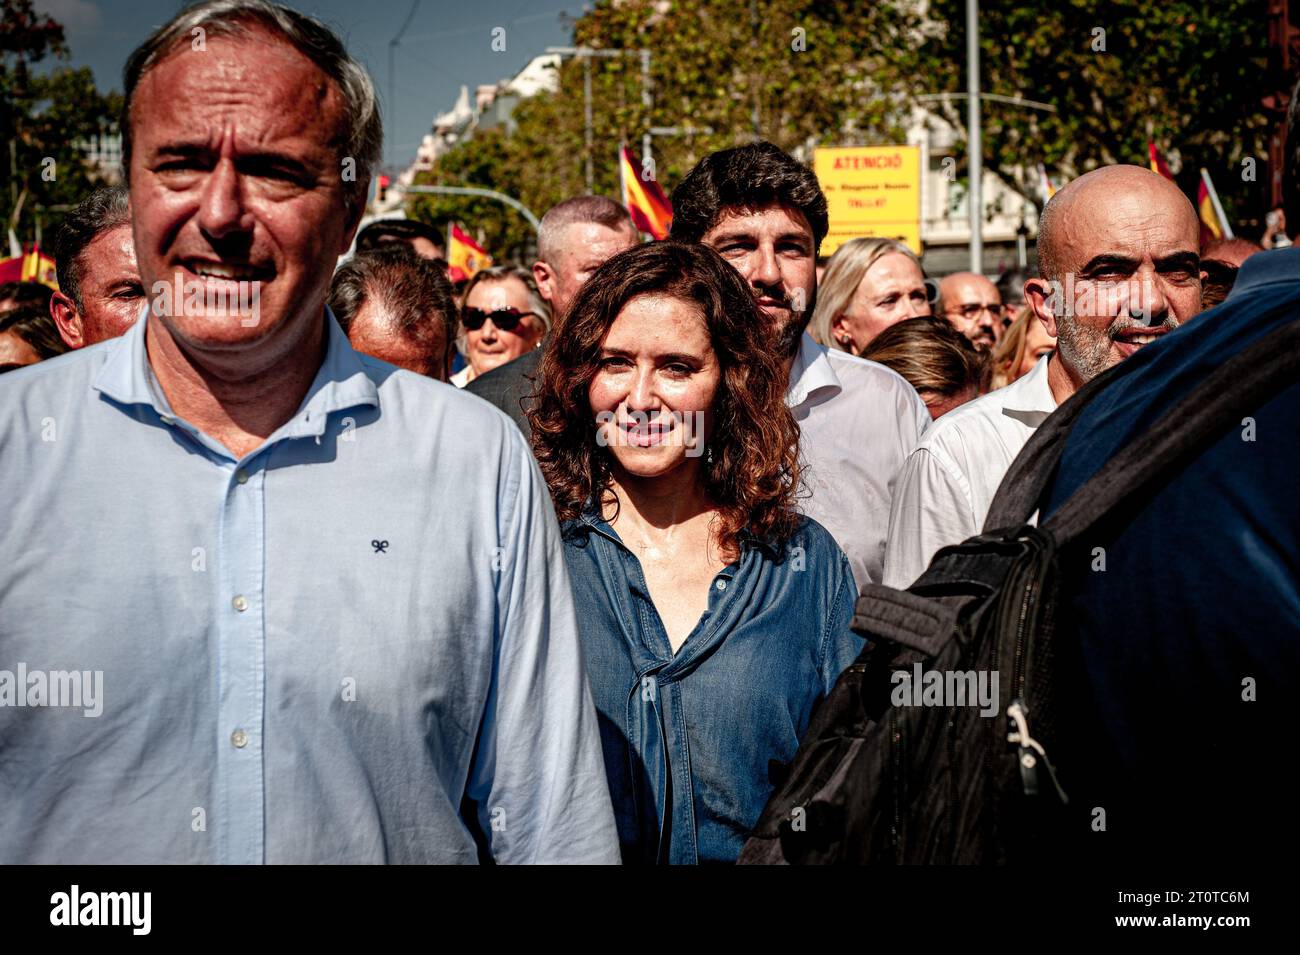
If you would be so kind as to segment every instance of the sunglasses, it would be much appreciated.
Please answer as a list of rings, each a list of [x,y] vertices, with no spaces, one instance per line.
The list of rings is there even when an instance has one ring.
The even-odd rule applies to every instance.
[[[536,314],[529,311],[521,311],[513,307],[503,308],[487,311],[473,307],[463,307],[461,317],[462,323],[466,330],[479,330],[489,318],[497,329],[507,332],[513,331],[524,318]]]

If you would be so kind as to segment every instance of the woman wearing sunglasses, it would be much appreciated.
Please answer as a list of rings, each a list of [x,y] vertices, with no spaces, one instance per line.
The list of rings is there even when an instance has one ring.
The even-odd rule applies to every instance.
[[[579,627],[625,863],[733,863],[773,789],[771,768],[791,761],[815,705],[863,646],[849,628],[856,592],[848,561],[826,530],[796,512],[798,429],[785,403],[785,371],[751,291],[735,269],[708,247],[665,241],[637,246],[608,260],[579,291],[541,360],[541,391],[530,415],[534,449],[564,528],[564,555],[575,595]]]
[[[531,273],[519,267],[497,266],[479,271],[470,281],[462,298],[461,331],[456,345],[467,361],[466,367],[451,377],[451,383],[462,388],[479,375],[521,356],[539,345],[550,326],[550,305],[541,297]]]

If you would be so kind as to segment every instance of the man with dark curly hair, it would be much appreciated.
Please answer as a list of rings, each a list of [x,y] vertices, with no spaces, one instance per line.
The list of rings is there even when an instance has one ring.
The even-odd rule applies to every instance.
[[[673,192],[672,238],[708,244],[741,273],[760,309],[760,316],[786,376],[786,402],[798,424],[805,467],[803,511],[826,526],[848,556],[858,585],[881,581],[894,476],[931,418],[920,398],[902,377],[881,365],[818,344],[805,332],[813,313],[816,294],[816,257],[829,228],[826,199],[813,172],[771,143],[759,142],[713,153],[697,164]]]

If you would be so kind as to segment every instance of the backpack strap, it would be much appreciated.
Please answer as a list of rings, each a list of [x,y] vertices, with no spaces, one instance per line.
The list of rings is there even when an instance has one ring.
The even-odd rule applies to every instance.
[[[1123,501],[1140,498],[1172,473],[1182,468],[1213,440],[1240,422],[1239,415],[1269,400],[1287,386],[1300,380],[1300,319],[1293,319],[1224,362],[1158,419],[1130,441],[1041,525],[1063,546],[1083,533]],[[991,507],[985,531],[1013,526],[1027,522],[1055,474],[1069,433],[1084,407],[1126,366],[1123,362],[1094,379],[1058,409],[1031,438],[1006,475]]]
[[[867,583],[860,588],[850,629],[858,633],[887,638],[930,657],[936,657],[954,630],[958,617],[957,609],[944,602],[877,584]]]

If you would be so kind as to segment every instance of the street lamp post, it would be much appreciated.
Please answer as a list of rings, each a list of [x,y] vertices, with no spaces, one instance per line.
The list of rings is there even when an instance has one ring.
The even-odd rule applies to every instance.
[[[590,57],[583,57],[584,71],[584,108],[585,178],[586,190],[590,195],[594,190],[593,153],[593,103],[591,61]]]
[[[978,0],[967,0],[968,110],[968,133],[970,182],[968,199],[971,238],[970,243],[970,271],[982,275],[983,256],[982,227],[982,138],[980,111],[979,42],[978,21]]]
[[[982,216],[975,216],[976,203],[982,204],[982,196],[978,184],[982,182],[982,144],[982,140],[978,102],[984,100],[1023,108],[1055,113],[1058,109],[1054,105],[1017,96],[1012,97],[978,91],[978,70],[974,78],[975,88],[969,93],[948,93],[926,94],[916,97],[921,102],[968,100],[968,128],[972,129],[970,167],[972,179],[972,185],[969,196],[971,203],[970,226],[973,238],[971,271],[979,271],[982,266]],[[1025,267],[1025,254],[1022,250],[1019,255],[1021,267]],[[975,261],[975,250],[978,243],[980,262]],[[977,104],[973,109],[969,103]]]
[[[581,47],[546,47],[546,53],[580,57],[584,59],[584,117],[586,154],[585,173],[588,193],[594,191],[594,181],[592,163],[593,139],[593,119],[592,86],[590,58],[595,57],[613,58],[627,56],[639,57],[640,63],[640,78],[642,89],[642,103],[646,110],[648,123],[652,100],[650,89],[651,53],[649,49],[630,50],[626,49],[605,49]],[[642,161],[649,160],[651,153],[651,136],[647,133],[642,136]]]
[[[540,222],[534,213],[515,198],[495,190],[478,187],[458,186],[400,185],[395,187],[395,191],[416,194],[453,195],[485,197],[501,202],[516,210],[528,223],[535,233],[540,229]]]

